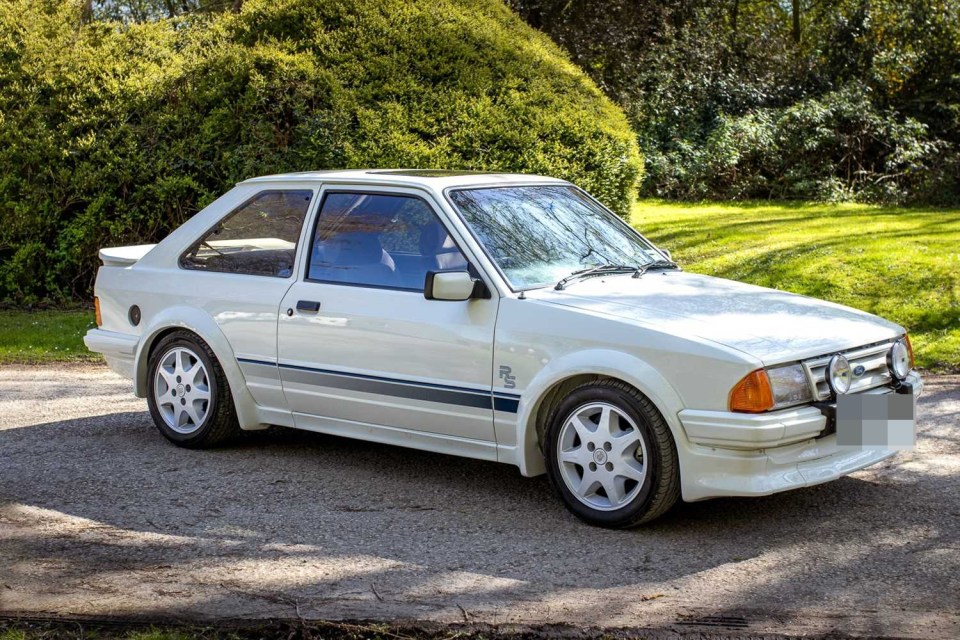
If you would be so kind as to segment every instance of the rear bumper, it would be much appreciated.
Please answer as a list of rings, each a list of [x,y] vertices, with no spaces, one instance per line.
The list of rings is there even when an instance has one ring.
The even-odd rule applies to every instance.
[[[132,335],[98,329],[91,329],[84,337],[84,343],[90,351],[102,354],[108,365],[113,370],[126,378],[133,379],[133,371],[136,351],[140,337]]]
[[[723,412],[683,410],[678,414],[686,437],[684,442],[678,442],[681,465],[682,492],[684,500],[691,501],[727,496],[761,496],[792,489],[810,486],[833,480],[892,457],[897,451],[888,449],[869,449],[853,450],[837,447],[835,435],[818,437],[826,426],[826,418],[818,408],[802,407],[766,414],[753,415]],[[913,386],[915,397],[922,392],[922,379],[914,371],[908,380]],[[875,392],[888,393],[893,391],[887,388]]]

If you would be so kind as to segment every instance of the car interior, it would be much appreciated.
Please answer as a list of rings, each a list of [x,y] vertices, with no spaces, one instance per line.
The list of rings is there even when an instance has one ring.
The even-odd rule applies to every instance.
[[[311,280],[422,291],[426,274],[429,270],[451,270],[467,268],[467,262],[449,234],[423,200],[405,196],[361,194],[329,194],[321,212],[311,253],[308,273]]]

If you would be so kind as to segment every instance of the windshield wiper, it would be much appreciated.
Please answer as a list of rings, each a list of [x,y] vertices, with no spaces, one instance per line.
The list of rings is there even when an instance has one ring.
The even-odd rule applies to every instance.
[[[627,265],[605,264],[572,272],[572,273],[559,281],[554,288],[556,290],[563,290],[567,284],[575,280],[615,273],[625,273],[636,272],[641,268],[633,265]]]
[[[643,265],[635,270],[632,277],[635,278],[639,278],[645,274],[649,270],[653,268],[663,268],[678,269],[680,268],[678,264],[669,260],[657,260]]]
[[[558,282],[553,289],[557,290],[561,290],[565,289],[566,285],[576,280],[616,273],[633,273],[632,278],[639,278],[649,270],[661,268],[678,269],[680,268],[678,264],[669,260],[657,260],[640,266],[629,265],[607,264],[588,268],[575,271]]]

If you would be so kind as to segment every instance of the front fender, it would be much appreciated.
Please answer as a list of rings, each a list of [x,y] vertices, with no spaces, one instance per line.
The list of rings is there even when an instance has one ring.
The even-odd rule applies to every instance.
[[[618,379],[636,388],[653,402],[663,416],[676,440],[683,436],[677,413],[684,408],[680,396],[673,386],[653,367],[639,358],[619,351],[600,349],[591,349],[564,355],[553,360],[536,375],[522,395],[524,399],[532,399],[521,403],[517,423],[515,463],[523,476],[535,476],[545,472],[545,462],[539,446],[537,430],[537,414],[547,393],[557,384],[578,375],[596,375]]]
[[[134,362],[134,392],[139,397],[146,397],[148,386],[148,361],[150,351],[158,336],[169,329],[183,329],[191,331],[201,337],[212,349],[227,378],[236,408],[238,419],[242,429],[256,429],[261,427],[257,406],[248,389],[232,348],[216,321],[202,309],[186,306],[175,306],[165,309],[155,316],[144,330],[143,337],[138,344]]]

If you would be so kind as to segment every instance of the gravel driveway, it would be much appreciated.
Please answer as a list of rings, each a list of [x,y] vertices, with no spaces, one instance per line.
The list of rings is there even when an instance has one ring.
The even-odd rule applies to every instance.
[[[728,499],[682,505],[652,526],[618,533],[584,526],[566,513],[543,478],[525,479],[512,467],[286,430],[253,436],[242,443],[216,451],[181,451],[165,442],[151,424],[144,401],[133,398],[127,383],[100,367],[0,367],[0,615],[21,612],[169,617],[289,617],[534,624],[548,622],[590,626],[819,634],[833,631],[869,635],[960,638],[960,377],[931,378],[920,404],[918,448],[875,467],[826,485],[759,499]]]

